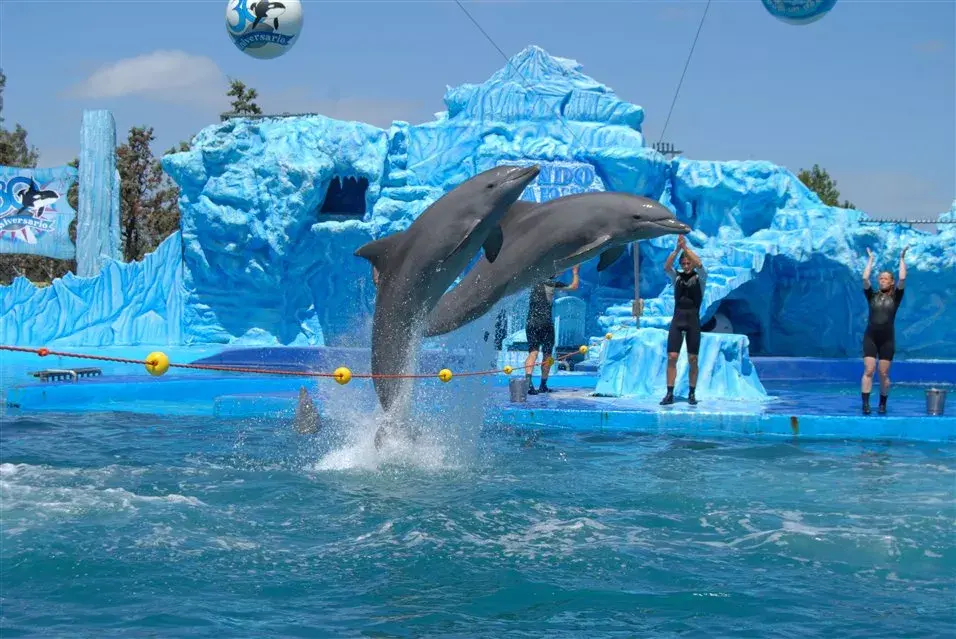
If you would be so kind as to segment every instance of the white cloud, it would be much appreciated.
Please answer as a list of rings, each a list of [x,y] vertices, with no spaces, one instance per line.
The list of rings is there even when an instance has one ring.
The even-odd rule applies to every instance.
[[[191,54],[177,50],[159,50],[146,54],[121,60],[101,67],[72,89],[73,96],[87,98],[116,98],[136,95],[165,101],[206,105],[224,105],[226,79],[216,63],[210,58]]]
[[[213,111],[217,114],[228,110],[229,99],[225,96],[229,81],[213,59],[176,50],[160,50],[125,59],[100,67],[70,91],[73,97],[101,99],[136,96],[159,101],[192,105]],[[303,87],[274,92],[255,87],[259,94],[257,101],[264,113],[317,113],[341,120],[354,120],[385,127],[395,120],[408,120],[414,122],[430,117],[431,112],[418,103],[398,100],[379,100],[374,98],[348,97],[340,98],[334,90],[325,98],[319,98]]]

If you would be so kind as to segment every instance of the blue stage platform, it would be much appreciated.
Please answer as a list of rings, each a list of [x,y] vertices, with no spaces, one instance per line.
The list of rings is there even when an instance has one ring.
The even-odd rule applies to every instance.
[[[771,399],[763,402],[708,401],[705,391],[699,392],[700,405],[690,406],[680,400],[670,407],[660,407],[655,399],[591,397],[598,377],[589,372],[559,373],[551,377],[552,394],[529,397],[527,402],[511,403],[505,375],[485,378],[488,395],[485,423],[488,427],[554,428],[587,431],[622,431],[711,437],[740,436],[864,440],[956,441],[956,406],[949,406],[950,415],[930,416],[926,413],[925,389],[933,386],[953,391],[956,380],[956,361],[925,361],[893,362],[894,386],[887,415],[861,416],[859,392],[860,361],[786,358],[754,358],[754,362]],[[347,392],[350,408],[374,411],[376,404],[369,379],[354,379],[345,389],[329,379],[174,369],[163,377],[153,377],[130,365],[108,365],[103,376],[72,382],[35,382],[26,372],[46,367],[66,368],[90,363],[53,357],[42,360],[31,354],[5,355],[3,363],[4,398],[3,411],[8,415],[38,411],[68,412],[122,412],[163,415],[197,415],[223,419],[266,418],[284,419],[293,416],[300,386],[315,394],[320,410],[325,410],[334,394]],[[368,349],[244,348],[217,352],[177,352],[174,361],[276,370],[329,371],[346,364],[357,374],[368,372]],[[461,365],[460,356],[427,350],[421,356],[422,370]],[[438,379],[420,382],[439,384]]]

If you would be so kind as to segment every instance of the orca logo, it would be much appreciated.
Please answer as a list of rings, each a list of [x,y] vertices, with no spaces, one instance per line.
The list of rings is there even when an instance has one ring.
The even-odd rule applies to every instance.
[[[250,56],[262,59],[275,58],[287,52],[298,38],[302,24],[302,8],[299,0],[229,0],[226,15],[227,30],[237,48]]]

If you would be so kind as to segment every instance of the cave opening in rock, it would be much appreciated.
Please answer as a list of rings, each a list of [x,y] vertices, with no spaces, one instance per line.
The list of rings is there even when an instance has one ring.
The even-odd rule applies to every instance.
[[[320,215],[351,216],[363,217],[366,212],[366,194],[369,184],[368,179],[364,177],[347,177],[333,176],[328,188],[325,198],[319,210]]]

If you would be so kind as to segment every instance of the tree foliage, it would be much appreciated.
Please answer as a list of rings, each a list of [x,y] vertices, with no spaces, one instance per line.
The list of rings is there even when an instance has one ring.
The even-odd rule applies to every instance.
[[[816,193],[824,204],[828,206],[839,207],[847,209],[856,209],[856,206],[847,200],[840,204],[840,193],[837,187],[837,182],[831,178],[827,171],[821,168],[818,164],[814,164],[811,170],[801,169],[797,177],[803,184]]]
[[[230,88],[226,95],[234,99],[231,102],[231,113],[239,115],[259,115],[263,112],[255,101],[258,96],[257,91],[253,88],[247,88],[243,82],[234,79],[230,79]]]

